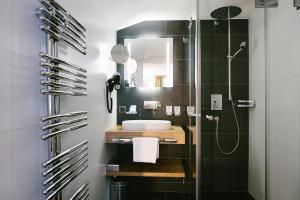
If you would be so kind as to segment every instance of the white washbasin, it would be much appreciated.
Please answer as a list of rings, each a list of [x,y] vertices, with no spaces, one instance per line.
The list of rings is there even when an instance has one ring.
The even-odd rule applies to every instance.
[[[122,126],[123,130],[130,131],[163,131],[170,130],[171,126],[171,121],[165,120],[127,120],[122,122]]]

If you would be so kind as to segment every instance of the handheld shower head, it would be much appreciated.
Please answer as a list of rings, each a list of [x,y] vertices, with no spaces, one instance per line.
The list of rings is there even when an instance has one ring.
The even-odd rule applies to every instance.
[[[243,50],[246,48],[247,44],[247,42],[243,41],[242,41],[240,45],[240,49]]]
[[[234,54],[233,55],[232,57],[231,55],[231,59],[236,57],[239,53],[245,49],[247,45],[247,42],[243,41],[242,41],[240,45],[240,49]]]

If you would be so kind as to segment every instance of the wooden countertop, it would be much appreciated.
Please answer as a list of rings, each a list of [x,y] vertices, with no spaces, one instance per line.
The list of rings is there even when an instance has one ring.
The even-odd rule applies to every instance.
[[[196,145],[196,126],[188,126],[188,129],[191,131],[192,135],[192,141],[193,139],[192,144],[195,145]]]
[[[106,143],[113,143],[111,139],[121,139],[119,138],[126,139],[131,139],[135,137],[156,137],[160,139],[176,139],[178,143],[172,143],[160,142],[160,144],[185,144],[185,133],[183,129],[179,126],[171,126],[171,129],[166,131],[126,131],[122,129],[122,126],[117,126],[107,131],[106,132]]]
[[[131,161],[125,162],[121,162],[120,165],[120,169],[118,172],[114,171],[106,171],[106,176],[111,176],[115,177],[120,176],[141,177],[174,177],[176,178],[181,177],[179,178],[185,177],[185,173],[184,168],[182,162],[182,160],[174,159],[159,159],[156,164],[135,163],[129,162]]]

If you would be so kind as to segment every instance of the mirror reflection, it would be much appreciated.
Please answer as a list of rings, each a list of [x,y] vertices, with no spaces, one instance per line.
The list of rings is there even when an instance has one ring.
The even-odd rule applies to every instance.
[[[124,79],[126,87],[173,87],[173,38],[132,38],[123,40],[127,48],[129,53],[129,57],[128,61],[124,65]]]

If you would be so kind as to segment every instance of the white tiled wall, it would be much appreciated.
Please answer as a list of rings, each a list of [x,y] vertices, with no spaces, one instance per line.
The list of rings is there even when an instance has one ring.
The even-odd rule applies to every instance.
[[[291,200],[296,200],[300,199],[300,116],[300,108],[299,104],[300,100],[300,64],[299,60],[300,44],[300,12],[295,9],[292,5],[293,1],[289,1],[281,0],[278,8],[267,10],[267,22],[268,60],[268,121],[267,125],[268,131],[268,153],[267,157],[268,163],[268,172],[267,176],[268,182],[268,190],[269,200],[280,200],[284,199]]]
[[[40,129],[40,116],[45,115],[46,109],[46,98],[40,95],[40,78],[39,53],[44,47],[44,35],[39,29],[40,23],[35,15],[35,10],[39,5],[39,0],[0,0],[0,91],[0,158],[1,162],[0,169],[0,200],[38,200],[43,199],[42,190],[41,163],[47,159],[47,144],[40,139],[42,133]],[[82,98],[66,98],[61,101],[64,107],[61,111],[89,110],[89,126],[85,128],[63,137],[64,141],[63,145],[64,149],[76,144],[83,139],[88,139],[90,151],[89,158],[89,170],[76,180],[66,191],[68,198],[71,192],[79,187],[80,179],[90,179],[91,199],[108,199],[108,182],[105,176],[104,165],[109,157],[110,150],[104,146],[104,134],[105,130],[116,123],[115,115],[109,115],[105,110],[104,91],[105,81],[115,70],[115,65],[109,61],[109,51],[115,41],[115,35],[113,31],[101,28],[101,18],[96,14],[97,8],[76,11],[76,16],[81,14],[99,21],[99,25],[83,21],[88,30],[88,56],[83,56],[70,49],[60,52],[62,56],[74,63],[87,68],[89,72],[88,83],[88,97]],[[82,1],[75,1],[66,0],[61,1],[72,13],[75,5],[86,4]]]

